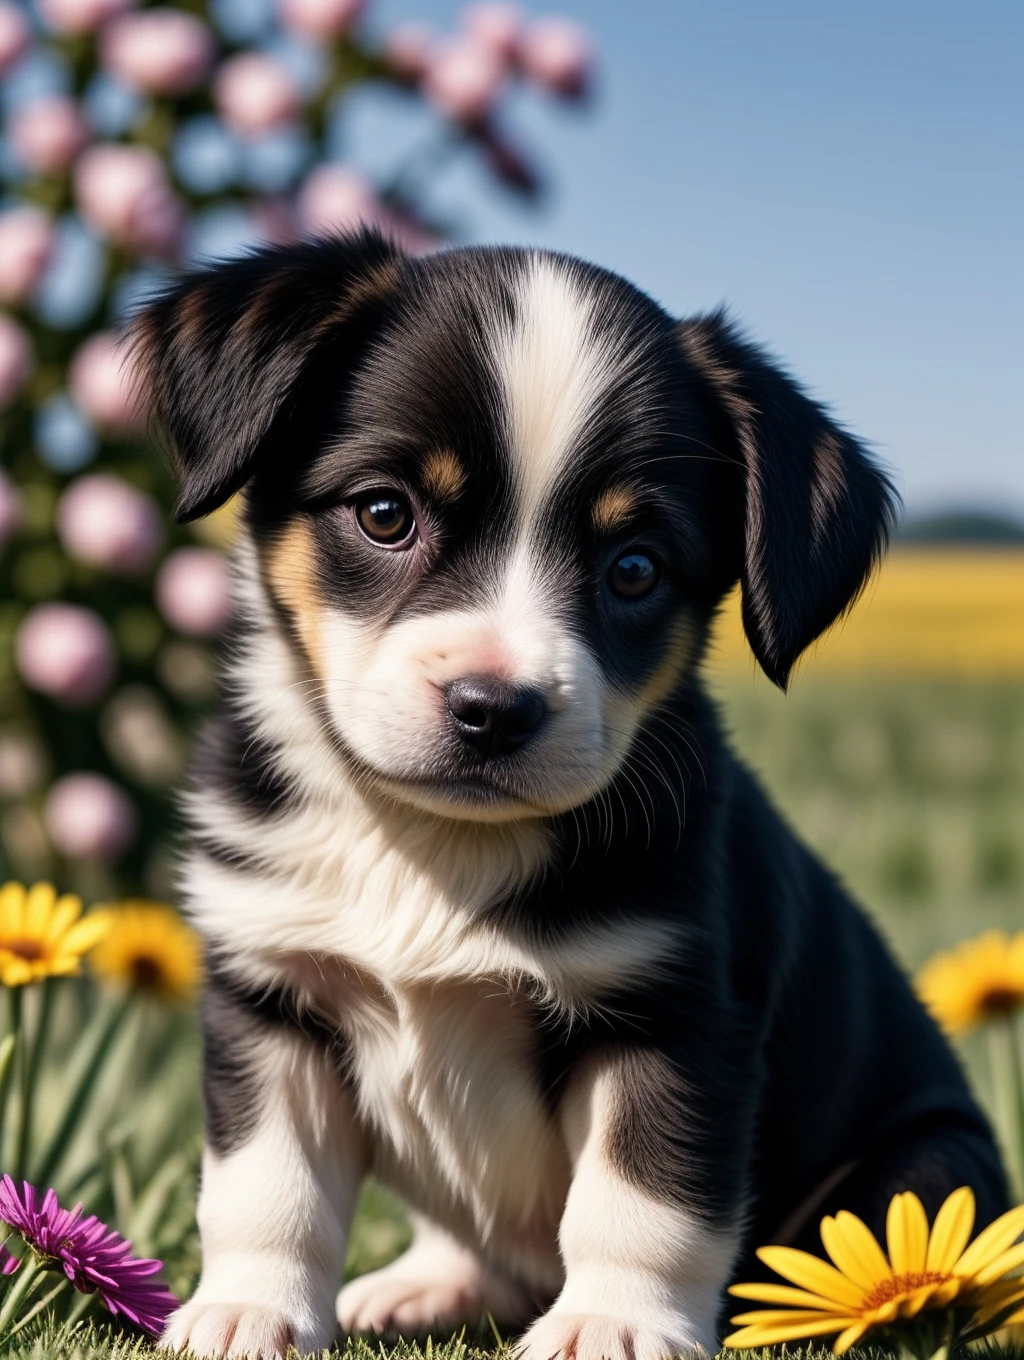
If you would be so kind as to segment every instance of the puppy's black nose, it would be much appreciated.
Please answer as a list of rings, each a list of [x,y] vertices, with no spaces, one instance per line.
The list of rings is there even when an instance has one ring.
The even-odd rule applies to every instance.
[[[546,700],[541,690],[532,687],[512,684],[493,677],[466,677],[451,682],[446,689],[447,707],[453,723],[462,740],[486,756],[511,753],[525,744],[539,727],[547,712]]]

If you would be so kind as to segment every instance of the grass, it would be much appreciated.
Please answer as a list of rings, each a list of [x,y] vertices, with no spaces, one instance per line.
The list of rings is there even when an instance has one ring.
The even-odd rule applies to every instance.
[[[871,913],[908,969],[916,967],[931,951],[991,925],[1021,926],[1024,905],[1024,689],[1007,679],[965,680],[950,676],[856,677],[814,671],[797,678],[789,698],[752,678],[746,667],[723,662],[712,673],[737,745],[801,835],[836,868]],[[91,1123],[85,1127],[59,1187],[84,1198],[89,1209],[107,1215],[145,1251],[164,1257],[175,1292],[187,1293],[199,1269],[198,1245],[192,1219],[199,1144],[198,1048],[192,1019],[144,1011],[124,1040]],[[143,1360],[153,1348],[91,1324],[68,1336],[39,1323],[0,1352],[0,1360],[59,1355],[84,1360]],[[368,1186],[362,1198],[347,1269],[350,1276],[384,1263],[404,1247],[408,1235],[400,1205],[379,1187]],[[355,1342],[330,1355],[371,1360],[500,1360],[504,1349],[443,1337],[422,1348],[403,1344],[391,1349]],[[970,1071],[981,1075],[980,1054],[970,1044],[963,1050]],[[825,1356],[827,1351],[790,1349],[793,1360]],[[77,1021],[69,1014],[63,1020],[69,1044]]]

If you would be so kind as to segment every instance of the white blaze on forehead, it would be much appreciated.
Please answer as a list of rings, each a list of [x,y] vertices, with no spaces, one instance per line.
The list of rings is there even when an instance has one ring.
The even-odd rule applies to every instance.
[[[493,356],[506,405],[507,429],[519,499],[521,524],[528,528],[566,464],[605,392],[622,367],[622,351],[607,334],[599,335],[594,325],[594,303],[570,264],[534,254],[517,281],[516,314],[493,338]]]

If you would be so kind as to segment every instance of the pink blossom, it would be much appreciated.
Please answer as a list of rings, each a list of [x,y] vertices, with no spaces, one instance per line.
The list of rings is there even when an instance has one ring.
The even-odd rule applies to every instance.
[[[213,550],[200,548],[181,548],[171,553],[161,568],[156,581],[156,600],[161,611],[170,624],[180,632],[191,636],[208,637],[220,633],[229,619],[231,607],[227,564],[222,556]]]
[[[150,148],[117,144],[99,144],[85,151],[75,166],[75,190],[79,211],[88,223],[117,242],[141,253],[172,255],[178,243],[183,223],[183,208],[168,184],[164,164]]]
[[[492,49],[505,60],[512,60],[516,55],[525,23],[524,11],[519,5],[501,0],[486,0],[469,6],[460,15],[463,27],[475,40]]]
[[[408,80],[418,80],[424,73],[437,44],[436,30],[428,24],[416,22],[398,24],[385,38],[383,50],[384,59],[392,71],[401,78]]]
[[[61,603],[39,605],[28,613],[15,635],[15,654],[18,670],[27,685],[70,707],[89,706],[105,692],[113,679],[116,661],[113,643],[108,629],[95,612],[78,606]]]
[[[297,218],[295,208],[288,199],[280,197],[270,197],[257,201],[253,206],[251,217],[257,233],[262,240],[272,244],[287,244],[295,241],[299,233]]]
[[[0,313],[0,411],[11,404],[34,367],[34,357],[30,339],[25,330],[6,314]]]
[[[61,32],[72,34],[88,33],[114,15],[133,6],[136,0],[37,0],[39,9],[44,19],[50,27]]]
[[[93,474],[78,478],[64,493],[58,505],[57,523],[60,539],[68,554],[79,561],[119,575],[134,575],[148,568],[159,553],[163,537],[162,517],[155,500],[123,479],[109,474]]]
[[[39,282],[52,255],[54,240],[54,231],[51,217],[41,209],[26,205],[13,208],[0,214],[0,301],[15,304],[23,302],[31,295]]]
[[[74,356],[69,367],[69,386],[78,405],[98,425],[117,434],[138,430],[145,425],[146,413],[143,398],[115,334],[111,332],[96,332],[83,343]]]
[[[227,123],[236,131],[244,135],[253,136],[271,131],[293,120],[300,113],[301,103],[299,91],[289,69],[282,61],[261,52],[245,52],[229,59],[222,65],[215,81],[214,92],[218,108]]]
[[[298,199],[299,218],[303,231],[308,234],[325,234],[355,230],[364,225],[381,225],[383,218],[382,206],[369,181],[356,170],[340,164],[326,164],[313,171],[302,186]]]
[[[28,49],[31,39],[31,31],[24,14],[19,7],[4,0],[0,4],[0,74],[6,71],[17,62]]]
[[[520,62],[525,73],[545,89],[566,96],[578,96],[585,92],[591,74],[593,59],[592,44],[585,30],[571,19],[553,16],[539,19],[529,25],[520,43]]]
[[[100,45],[102,62],[116,75],[130,85],[158,95],[177,95],[193,89],[205,79],[213,63],[215,44],[210,30],[193,15],[169,8],[154,8],[139,13],[123,15],[109,24],[103,32]]]
[[[137,828],[137,818],[133,805],[123,791],[111,781],[97,774],[79,773],[65,776],[53,785],[44,810],[46,828],[56,849],[69,858],[111,860],[118,858],[134,840]]]
[[[278,0],[278,15],[282,23],[291,30],[313,40],[328,41],[349,30],[360,17],[365,7],[365,0]]]
[[[83,146],[87,138],[87,127],[76,101],[64,95],[47,95],[30,100],[17,109],[10,122],[10,138],[15,153],[28,169],[38,174],[56,174],[65,170]]]
[[[481,122],[489,116],[502,92],[507,72],[506,64],[494,49],[465,34],[442,45],[430,58],[423,77],[423,89],[429,100],[443,112],[452,118],[467,124]]]
[[[0,546],[7,542],[20,526],[22,519],[22,507],[21,498],[16,486],[7,474],[0,470]]]

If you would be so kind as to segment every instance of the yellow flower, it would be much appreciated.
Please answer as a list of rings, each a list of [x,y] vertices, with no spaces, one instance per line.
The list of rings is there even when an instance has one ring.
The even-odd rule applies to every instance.
[[[170,906],[141,900],[110,905],[112,928],[102,943],[91,955],[90,966],[99,976],[157,994],[167,999],[188,999],[194,994],[200,977],[200,957],[197,937]]]
[[[49,976],[79,973],[81,956],[93,949],[109,928],[110,922],[106,913],[95,911],[82,919],[82,902],[76,895],[64,895],[59,898],[51,884],[39,883],[28,889],[18,883],[10,882],[0,887],[0,982],[7,987],[21,986]]]
[[[920,998],[943,1028],[952,1033],[966,1031],[986,1020],[1007,1016],[1024,1004],[1024,930],[1011,937],[1003,931],[991,930],[950,950],[938,953],[919,971],[916,984]]]
[[[1024,1299],[1024,1280],[1004,1278],[1024,1263],[1024,1243],[1013,1245],[1024,1230],[1024,1206],[1013,1209],[991,1224],[968,1246],[975,1216],[974,1195],[968,1187],[955,1191],[940,1208],[930,1233],[924,1207],[912,1191],[896,1195],[890,1204],[886,1221],[888,1259],[866,1224],[846,1210],[822,1220],[821,1238],[832,1264],[803,1251],[781,1246],[761,1248],[756,1254],[771,1269],[798,1287],[771,1283],[738,1284],[729,1289],[737,1297],[790,1307],[763,1309],[737,1315],[731,1320],[742,1329],[726,1338],[725,1345],[741,1349],[839,1333],[832,1350],[839,1355],[855,1345],[869,1328],[911,1319],[926,1309],[944,1309],[954,1303],[977,1311],[972,1327],[982,1325]]]

